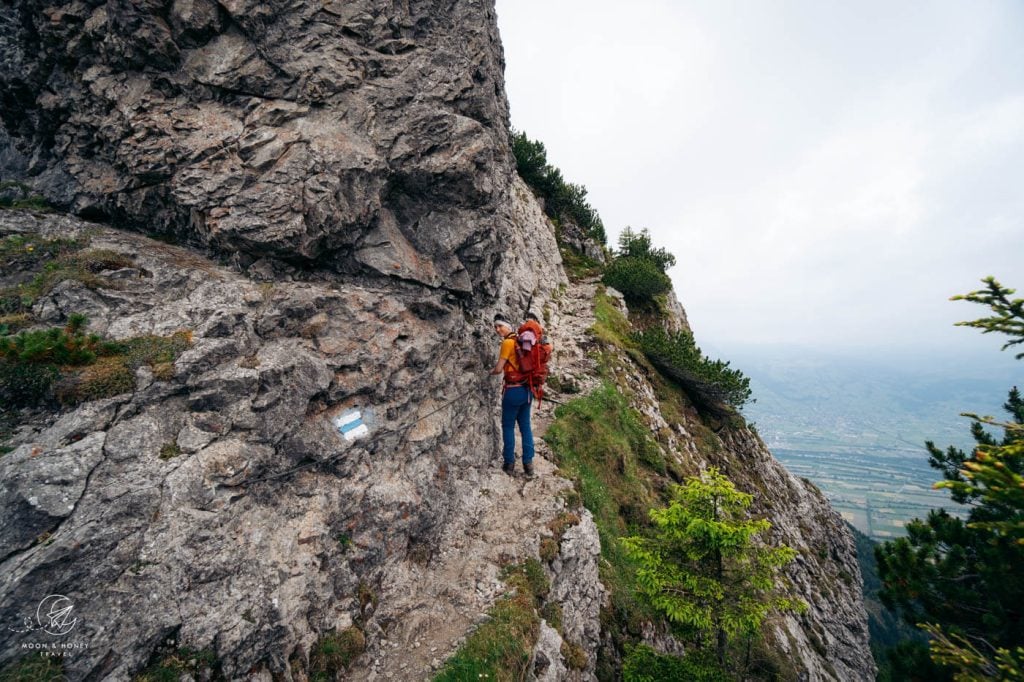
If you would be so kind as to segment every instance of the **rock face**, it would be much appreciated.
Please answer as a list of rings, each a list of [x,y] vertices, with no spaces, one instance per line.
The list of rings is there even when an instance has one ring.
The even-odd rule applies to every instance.
[[[356,679],[425,679],[502,591],[497,565],[536,555],[546,524],[564,509],[558,492],[569,484],[541,463],[541,481],[513,482],[497,471],[499,432],[492,315],[543,311],[553,321],[559,375],[584,392],[592,388],[592,283],[568,288],[551,224],[514,170],[493,2],[166,0],[25,1],[0,6],[0,177],[20,181],[77,217],[0,211],[0,235],[29,232],[82,239],[132,258],[134,267],[104,274],[108,287],[66,280],[35,302],[31,313],[40,326],[63,325],[74,312],[88,315],[90,330],[115,339],[188,330],[192,342],[165,376],[140,367],[132,391],[32,420],[14,434],[0,471],[0,666],[47,636],[34,626],[37,605],[48,595],[67,596],[80,620],[67,639],[89,645],[64,659],[69,679],[130,679],[162,645],[213,650],[227,679],[303,680],[314,644],[325,631],[360,626],[367,648],[350,669]],[[778,535],[808,556],[791,577],[813,609],[806,617],[775,623],[776,639],[813,679],[867,679],[873,675],[852,543],[818,492],[784,472],[749,430],[718,438],[713,452],[697,442],[697,422],[668,423],[640,369],[634,368],[637,404],[654,432],[670,434],[666,447],[700,467],[715,463],[751,488],[762,486]],[[544,627],[532,672],[539,679],[593,679],[600,629],[599,539],[592,518],[583,513],[548,566],[552,597],[562,608],[561,630]],[[333,420],[357,409],[373,437],[349,442]],[[570,670],[560,650],[563,637],[586,653],[586,667]],[[686,329],[685,312],[672,298],[674,329]],[[140,235],[144,230],[183,243],[176,246]]]
[[[302,667],[320,633],[359,621],[378,660],[392,653],[379,642],[405,632],[403,618],[421,608],[436,610],[426,591],[406,602],[410,586],[433,585],[459,596],[462,582],[445,583],[439,574],[454,571],[487,587],[455,601],[469,611],[465,631],[499,590],[498,561],[537,554],[538,533],[559,511],[557,489],[569,483],[549,475],[521,505],[528,522],[511,535],[498,521],[511,513],[502,499],[516,494],[499,469],[495,407],[499,384],[486,374],[496,353],[489,322],[493,307],[472,314],[427,286],[412,292],[336,282],[258,283],[178,247],[66,217],[0,211],[0,236],[20,232],[90,239],[91,248],[112,250],[133,258],[137,275],[97,290],[69,280],[35,303],[32,314],[43,323],[61,324],[71,312],[88,312],[90,329],[115,339],[191,329],[192,345],[175,361],[173,376],[159,379],[141,370],[133,392],[94,402],[22,428],[13,436],[14,451],[0,458],[0,592],[0,663],[18,654],[21,646],[39,641],[39,631],[13,631],[48,593],[68,596],[81,620],[72,639],[90,646],[64,662],[71,679],[125,679],[144,665],[156,647],[170,638],[179,646],[214,649],[228,679],[265,671],[291,678],[294,660]],[[512,258],[489,285],[514,299],[519,290],[508,282],[539,280],[549,290],[560,282],[556,261],[533,260],[528,279]],[[337,432],[333,418],[358,406],[374,438],[349,443]],[[482,522],[481,499],[498,514],[484,524],[507,541],[467,543],[466,520]],[[537,251],[557,255],[552,232],[533,231]],[[534,215],[535,206],[515,209],[515,215]],[[255,482],[298,467],[285,477]]]
[[[0,157],[7,177],[28,182],[50,201],[76,213],[171,234],[236,254],[242,266],[268,256],[343,272],[395,277],[462,294],[475,293],[489,280],[509,236],[508,195],[513,166],[508,151],[508,115],[493,3],[481,0],[451,2],[183,0],[41,2],[6,3],[0,10]]]

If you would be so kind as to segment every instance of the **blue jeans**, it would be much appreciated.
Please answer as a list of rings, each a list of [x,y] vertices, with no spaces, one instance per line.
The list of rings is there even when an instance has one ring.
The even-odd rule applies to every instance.
[[[502,408],[503,457],[506,464],[515,464],[515,426],[518,422],[523,447],[522,460],[524,465],[531,463],[534,457],[534,443],[530,421],[532,396],[530,390],[524,386],[506,388],[503,393]]]

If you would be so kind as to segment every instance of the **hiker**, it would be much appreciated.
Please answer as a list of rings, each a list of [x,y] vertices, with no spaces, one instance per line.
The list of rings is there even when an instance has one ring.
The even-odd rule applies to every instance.
[[[531,414],[532,392],[525,382],[516,379],[519,369],[516,347],[517,334],[510,323],[500,315],[494,317],[494,330],[502,339],[497,365],[490,371],[492,375],[504,374],[504,381],[502,401],[503,471],[510,476],[514,475],[515,461],[515,425],[518,424],[522,441],[522,457],[524,473],[528,476],[533,476],[534,444],[530,420]]]

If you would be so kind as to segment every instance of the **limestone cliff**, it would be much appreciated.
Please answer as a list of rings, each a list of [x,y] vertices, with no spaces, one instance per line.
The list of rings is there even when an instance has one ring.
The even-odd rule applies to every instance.
[[[503,591],[499,566],[538,553],[549,522],[565,513],[568,482],[543,460],[537,480],[507,479],[499,464],[491,316],[546,310],[558,346],[558,375],[584,390],[594,385],[593,284],[569,284],[561,267],[553,227],[514,170],[493,2],[164,0],[39,0],[0,6],[0,176],[25,184],[68,213],[0,212],[0,234],[74,238],[131,264],[97,271],[98,280],[62,280],[30,303],[32,326],[64,325],[75,312],[88,316],[88,329],[114,339],[188,331],[192,341],[166,372],[138,366],[128,391],[54,412],[24,411],[0,467],[0,665],[48,634],[20,627],[48,594],[66,595],[80,618],[67,640],[88,645],[64,659],[69,679],[129,679],[167,646],[211,651],[226,679],[305,679],[312,648],[324,632],[358,626],[366,648],[349,669],[354,680],[427,678]],[[694,470],[716,464],[760,497],[779,537],[803,552],[792,578],[812,609],[806,617],[775,623],[775,641],[810,679],[867,679],[873,675],[853,542],[819,493],[782,470],[750,429],[705,435],[696,411],[664,415],[643,367],[623,355],[620,368],[665,455]],[[565,622],[543,631],[533,670],[538,679],[593,679],[602,638],[597,532],[583,509],[546,568]],[[348,441],[335,419],[357,409],[373,437]],[[587,652],[584,665],[568,666],[558,642],[564,637]],[[0,272],[0,286],[24,282],[23,272]],[[687,326],[680,306],[674,326]]]

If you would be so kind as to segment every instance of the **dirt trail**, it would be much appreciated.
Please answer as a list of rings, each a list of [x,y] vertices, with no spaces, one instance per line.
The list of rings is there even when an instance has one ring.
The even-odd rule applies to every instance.
[[[565,508],[559,492],[572,486],[568,480],[556,476],[548,445],[541,439],[553,419],[554,402],[546,402],[534,411],[532,421],[536,447],[536,477],[525,479],[518,458],[516,476],[511,478],[501,471],[500,444],[496,443],[491,465],[467,474],[457,485],[456,494],[461,511],[444,532],[428,566],[407,561],[389,573],[393,578],[381,587],[380,602],[394,618],[377,650],[368,652],[349,673],[349,679],[386,680],[429,680],[458,646],[506,589],[499,576],[503,564],[537,555],[540,539],[547,534],[546,524]],[[587,330],[594,324],[593,303],[596,281],[571,284],[548,308],[548,333],[556,347],[551,374],[576,386],[583,394],[595,385],[593,360],[586,356]],[[573,394],[559,394],[556,399],[567,402]],[[522,452],[517,437],[517,454]],[[496,401],[495,418],[500,414]]]

